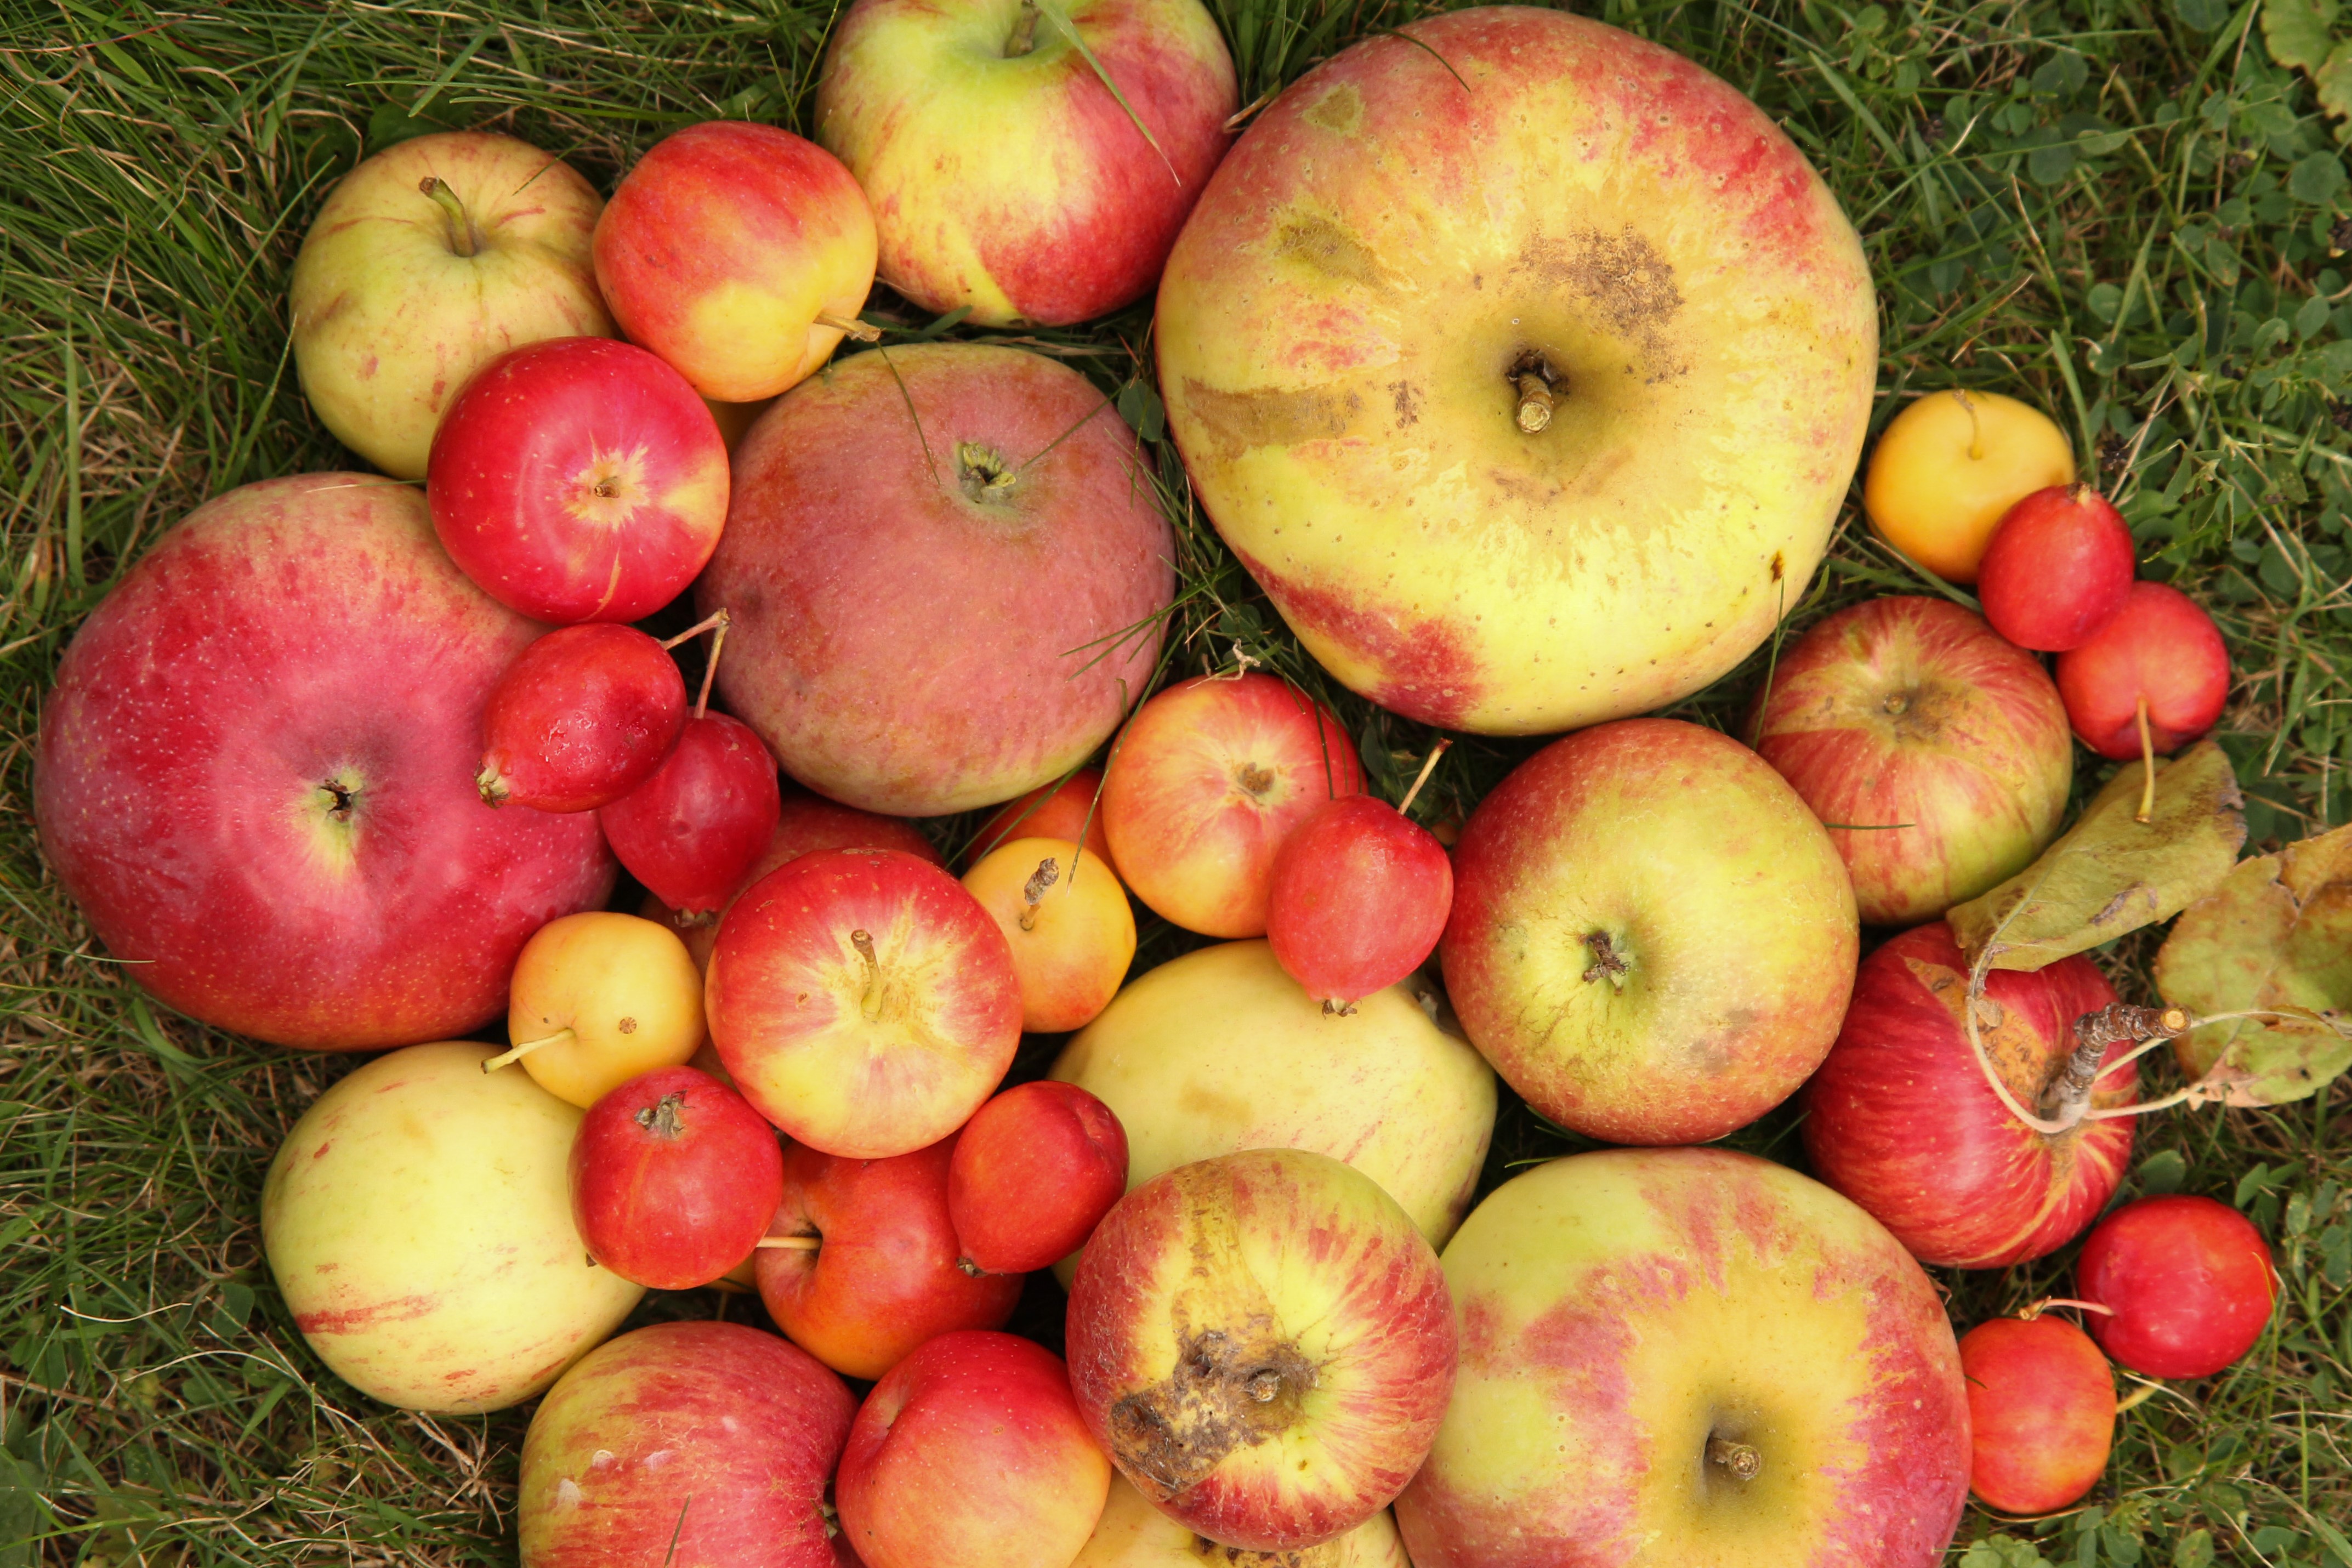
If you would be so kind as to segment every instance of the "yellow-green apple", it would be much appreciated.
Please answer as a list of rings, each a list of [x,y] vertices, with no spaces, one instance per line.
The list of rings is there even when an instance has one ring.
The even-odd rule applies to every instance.
[[[1111,861],[1098,803],[1103,774],[1092,767],[1078,770],[1063,781],[1043,784],[1001,807],[988,817],[972,837],[967,853],[977,857],[1017,837],[1057,837],[1083,843],[1087,853]]]
[[[614,335],[590,264],[591,238],[604,204],[587,181],[562,161],[515,138],[487,132],[450,132],[405,140],[362,162],[333,188],[307,235],[293,268],[289,301],[291,348],[302,387],[323,425],[350,449],[398,479],[423,479],[435,431],[449,402],[484,365],[510,350],[550,338]]]
[[[711,1036],[736,1087],[789,1136],[828,1153],[866,1160],[904,1153],[949,1137],[991,1095],[1011,1064],[1021,1036],[1021,994],[1008,944],[988,912],[945,870],[891,850],[835,849],[803,855],[748,889],[727,910],[707,972],[707,1002]]]
[[[484,753],[475,782],[485,802],[557,813],[593,810],[633,790],[663,764],[687,721],[686,691],[677,665],[658,641],[634,627],[604,622],[561,627],[530,646],[494,687],[484,712]]]
[[[1102,314],[1150,293],[1182,224],[1228,143],[1223,124],[1238,104],[1234,66],[1213,15],[1197,0],[968,0],[943,5],[922,0],[857,0],[842,18],[816,91],[815,134],[854,174],[874,205],[882,280],[935,314],[964,307],[972,323],[1065,325]]]
[[[1759,752],[1826,825],[1851,876],[1861,919],[1871,924],[1914,925],[1988,890],[2031,863],[2054,837],[2066,806],[2073,775],[2073,748],[2059,692],[2040,661],[1999,636],[1979,616],[1942,599],[1906,595],[1877,598],[1826,617],[1780,657],[1759,699],[1748,730]]]
[[[1988,1509],[2036,1517],[2064,1510],[2083,1497],[2102,1478],[2111,1451],[2117,1405],[2113,1372],[2096,1345],[2074,1325],[2046,1312],[2027,1318],[1999,1318],[1979,1324],[1961,1338],[1958,1349],[1968,1383],[1972,1439],[1971,1489]]]
[[[1123,879],[1143,902],[1174,924],[1212,936],[1239,938],[1264,935],[1275,858],[1289,834],[1321,805],[1362,791],[1363,782],[1356,750],[1335,715],[1303,691],[1274,677],[1244,672],[1237,678],[1201,677],[1170,687],[1144,704],[1126,729],[1106,771],[1101,806],[1106,831]]]
[[[2078,1236],[2105,1207],[2127,1166],[2134,1138],[2131,1117],[2077,1121],[2063,1132],[2045,1133],[2015,1119],[1986,1081],[1965,1030],[1969,964],[1945,922],[1937,921],[1887,941],[1862,964],[1837,1041],[1805,1089],[1802,1134],[1811,1167],[1824,1181],[1873,1215],[1923,1261],[1938,1266],[2001,1268],[2047,1255]],[[2033,972],[1991,971],[1976,1005],[1979,1037],[2010,1093],[2022,1105],[2055,1121],[2079,1018],[2116,1002],[2116,993],[2090,961],[2076,954]],[[2103,1050],[2085,1064],[2074,1107],[2112,1110],[2137,1100],[2137,1068],[2128,1063],[2100,1070]]]
[[[928,1339],[959,1330],[996,1330],[1008,1319],[1022,1291],[1022,1276],[984,1273],[960,1266],[961,1249],[949,1208],[949,1184],[955,1138],[886,1159],[843,1159],[796,1143],[785,1151],[783,1198],[755,1256],[754,1277],[763,1302],[782,1331],[829,1366],[854,1377],[875,1380]]]
[[[614,870],[593,818],[489,809],[472,788],[486,698],[509,664],[544,628],[509,611],[464,578],[436,542],[421,493],[367,475],[317,474],[253,484],[215,498],[160,540],[82,626],[62,661],[35,754],[34,808],[47,861],[125,971],[169,1005],[221,1028],[308,1049],[374,1049],[469,1032],[505,1008],[509,972],[526,938],[550,919],[604,902]]]
[[[657,353],[709,399],[739,404],[770,398],[795,384],[825,363],[847,331],[874,335],[856,322],[873,282],[877,252],[873,214],[850,173],[825,150],[784,130],[742,121],[706,121],[677,131],[647,151],[619,184],[593,236],[593,271],[614,314],[631,341]]]
[[[456,396],[434,437],[425,477],[438,537],[458,564],[493,596],[527,615],[559,623],[636,621],[671,603],[706,564],[724,524],[729,489],[728,449],[711,413],[679,374],[645,349],[596,338],[569,338],[520,348],[490,363]]]
[[[997,803],[1068,773],[1108,738],[1152,676],[1172,586],[1173,538],[1135,438],[1102,394],[1076,372],[1040,355],[1004,346],[936,343],[855,355],[776,404],[738,447],[728,529],[696,592],[703,614],[728,607],[734,625],[718,683],[731,708],[762,734],[791,776],[846,805],[897,815],[939,815]]]
[[[1282,967],[1331,1010],[1349,1008],[1358,998],[1406,979],[1430,957],[1444,930],[1451,907],[1454,877],[1446,850],[1432,834],[1381,800],[1360,795],[1324,801],[1292,831],[1277,852],[1270,876],[1266,935]]]
[[[775,760],[751,727],[723,712],[698,711],[687,721],[662,764],[635,787],[598,809],[598,822],[622,864],[669,908],[707,921],[725,906],[775,832],[782,802]]]
[[[1494,1073],[1473,1048],[1433,1021],[1435,1005],[1399,984],[1360,999],[1353,1015],[1329,1016],[1278,964],[1265,941],[1223,943],[1188,953],[1139,976],[1055,1060],[1050,1076],[1087,1089],[1112,1109],[1129,1141],[1129,1189],[1178,1165],[1253,1148],[1299,1148],[1342,1159],[1372,1179],[1398,1202],[1433,1246],[1442,1246],[1467,1210],[1492,1133],[1497,1102]]]
[[[970,1331],[944,1333],[916,1349],[878,1381],[858,1411],[841,1459],[835,1491],[842,1532],[866,1568],[1065,1568],[1086,1543],[1100,1517],[1113,1468],[1079,1415],[1063,1361],[1033,1341],[1004,1333]]]
[[[1571,1131],[1616,1142],[1658,1144],[1711,1140],[1746,1124],[1795,1091],[1832,1047],[1853,984],[1860,935],[1852,886],[1829,835],[1794,791],[1755,753],[1717,731],[1677,721],[1643,719],[1601,725],[1556,742],[1521,764],[1478,805],[1454,849],[1455,896],[1441,952],[1447,990],[1472,1042],[1537,1110]]]
[[[1110,1002],[1125,978],[1136,950],[1136,928],[1128,896],[1106,860],[1083,855],[1073,840],[1024,837],[1004,844],[978,860],[962,882],[989,912],[1007,939],[1022,993],[1024,1031],[1057,1034],[1083,1027]]]
[[[1417,1568],[1642,1568],[1706,1563],[1715,1568],[1790,1568],[1798,1563],[1927,1568],[1941,1563],[1966,1502],[1970,1447],[1968,1402],[1953,1332],[1931,1280],[1876,1221],[1830,1190],[1784,1167],[1724,1150],[1612,1150],[1558,1159],[1509,1181],[1480,1205],[1445,1251],[1444,1270],[1460,1326],[1461,1360],[1453,1398],[1427,1463],[1396,1504],[1405,1546]]]
[[[604,1267],[652,1289],[686,1289],[711,1284],[751,1258],[782,1197],[782,1151],[774,1130],[733,1089],[688,1066],[646,1071],[607,1093],[588,1108],[568,1162],[573,1218],[588,1251]]]
[[[1335,1540],[1280,1553],[1261,1553],[1214,1542],[1155,1510],[1131,1484],[1114,1472],[1107,1502],[1096,1530],[1069,1568],[1410,1568],[1391,1515],[1385,1510]]]
[[[621,1564],[725,1565],[759,1563],[767,1568],[856,1568],[836,1544],[827,1485],[851,1426],[856,1402],[840,1379],[791,1343],[747,1326],[712,1321],[670,1321],[640,1328],[597,1349],[558,1384],[535,1412],[521,1451],[518,1517],[521,1568],[617,1568]]]
[[[492,1047],[464,1041],[414,1046],[366,1062],[321,1093],[285,1138],[266,1178],[260,1208],[265,1254],[297,1328],[330,1369],[365,1394],[404,1407],[452,1414],[499,1410],[537,1394],[622,1322],[644,1290],[590,1258],[572,1220],[566,1167],[583,1113],[519,1072],[483,1076]]]
[[[508,1021],[510,1049],[492,1061],[493,1069],[521,1062],[525,1072],[553,1094],[584,1110],[624,1083],[651,1070],[683,1065],[693,1058],[707,1036],[701,975],[677,935],[661,924],[617,911],[585,911],[548,922],[526,943],[515,965]]]
[[[1264,1148],[1179,1166],[1133,1189],[1102,1221],[1080,1259],[1071,1290],[1066,1329],[1071,1380],[1087,1423],[1125,1476],[1159,1510],[1213,1541],[1255,1551],[1288,1551],[1330,1540],[1358,1527],[1391,1501],[1422,1462],[1445,1410],[1455,1363],[1455,1322],[1436,1255],[1397,1203],[1361,1173],[1319,1153]]]
[[[1000,1093],[981,1108],[958,1135],[949,1172],[948,1207],[963,1261],[984,1273],[1019,1273],[1045,1268],[1076,1250],[1126,1189],[1129,1158],[1125,1133],[1117,1117],[1099,1099],[1075,1085],[1049,1079],[1025,1083]]]
[[[1211,182],[1171,254],[1158,298],[1159,374],[1171,430],[1209,517],[1310,651],[1341,682],[1399,713],[1454,730],[1538,734],[1656,709],[1726,674],[1796,605],[1826,544],[1862,446],[1877,367],[1874,299],[1862,247],[1833,198],[1791,141],[1739,92],[1671,50],[1563,10],[1488,5],[1425,18],[1354,45],[1298,79],[1250,125]]]

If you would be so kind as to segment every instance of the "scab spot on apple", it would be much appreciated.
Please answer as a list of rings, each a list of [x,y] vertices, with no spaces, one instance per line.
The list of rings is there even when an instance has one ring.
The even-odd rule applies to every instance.
[[[1155,1500],[1165,1501],[1189,1489],[1210,1475],[1228,1454],[1273,1438],[1296,1423],[1301,1395],[1317,1384],[1317,1371],[1294,1344],[1265,1332],[1235,1336],[1215,1328],[1185,1334],[1175,1366],[1168,1378],[1118,1400],[1109,1412],[1112,1446],[1121,1469]]]

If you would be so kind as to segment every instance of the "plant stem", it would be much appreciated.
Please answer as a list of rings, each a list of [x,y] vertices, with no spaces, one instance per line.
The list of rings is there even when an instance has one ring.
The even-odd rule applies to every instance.
[[[2147,697],[2144,691],[2137,696],[2136,714],[2144,767],[2144,781],[2140,803],[2135,820],[2144,825],[2151,821],[2155,804],[2156,769]]]
[[[882,335],[880,327],[827,310],[821,310],[816,313],[814,324],[832,328],[847,337],[862,342],[877,342]]]
[[[573,1037],[574,1030],[565,1027],[551,1035],[514,1046],[505,1053],[484,1061],[483,1071],[488,1073],[517,1062],[541,1047],[562,1040]]]
[[[755,1245],[755,1249],[783,1249],[814,1251],[822,1247],[821,1236],[763,1236]]]
[[[1400,816],[1406,815],[1419,793],[1431,775],[1438,762],[1453,743],[1450,738],[1441,737],[1426,758],[1411,787],[1397,807]]]
[[[1021,58],[1034,51],[1035,31],[1039,16],[1039,10],[1035,0],[1024,0],[1013,30],[1008,37],[1004,49],[1004,57],[1008,58]]]
[[[419,181],[419,190],[441,208],[446,218],[452,248],[460,258],[472,258],[478,253],[468,213],[459,199],[445,182],[433,175],[425,175]]]

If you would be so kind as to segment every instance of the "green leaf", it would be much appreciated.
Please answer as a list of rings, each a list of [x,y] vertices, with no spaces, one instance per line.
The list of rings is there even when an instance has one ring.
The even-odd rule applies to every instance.
[[[2336,44],[2323,64],[2312,76],[2320,107],[2331,116],[2340,119],[2352,117],[2352,38]],[[2352,1568],[2352,1559],[2347,1559],[2347,1568]]]
[[[2332,203],[2347,184],[2347,174],[2341,160],[2334,154],[2323,152],[2311,154],[2292,164],[2287,180],[2289,192],[2297,201],[2323,207]]]
[[[2158,1152],[2140,1163],[2137,1172],[2138,1184],[2144,1194],[2161,1194],[2178,1192],[2186,1175],[2187,1161],[2176,1148]]]
[[[2180,21],[2190,29],[2200,32],[2210,32],[2227,21],[2233,9],[2228,0],[2174,0],[2173,9]]]
[[[2214,1544],[2210,1531],[2200,1528],[2181,1538],[2175,1545],[2172,1556],[2173,1568],[2209,1568],[2214,1560]]]
[[[2213,893],[2185,911],[2155,960],[2154,979],[2165,1001],[2200,1014],[2283,1008],[2298,1016],[2285,1020],[2235,1019],[2200,1027],[2174,1043],[2182,1068],[2199,1079],[2216,1074],[2231,1106],[2274,1105],[2307,1098],[2352,1066],[2352,1044],[2326,1016],[2352,1011],[2352,827],[2348,826],[2240,864]]]
[[[1952,909],[1946,918],[1970,961],[1996,969],[2032,971],[2174,914],[2221,884],[2245,837],[2242,797],[2228,757],[2209,739],[2158,767],[2152,819],[2144,825],[2135,819],[2144,782],[2140,764],[2126,764],[2098,794],[2074,826],[2027,869],[1978,899]]]
[[[2272,59],[2281,65],[2317,72],[2333,45],[2331,31],[2338,12],[2338,0],[2266,0],[2262,16],[2263,36]]]

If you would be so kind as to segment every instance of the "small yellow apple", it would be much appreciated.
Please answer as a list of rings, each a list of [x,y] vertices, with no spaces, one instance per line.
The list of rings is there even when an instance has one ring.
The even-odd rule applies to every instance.
[[[661,923],[627,914],[593,911],[562,917],[542,927],[522,949],[511,984],[509,1028],[513,1048],[484,1064],[486,1072],[519,1061],[532,1079],[556,1096],[583,1109],[620,1084],[656,1068],[681,1065],[691,1059],[705,1039],[702,976],[682,940]]]
[[[1011,947],[1021,992],[1024,1031],[1048,1033],[1074,1030],[1090,1023],[1116,995],[1135,953],[1138,935],[1127,893],[1107,861],[1097,855],[1081,854],[1076,842],[1034,837],[1004,844],[982,858],[963,879],[964,885],[1003,930]]]
[[[1869,465],[1864,489],[1864,508],[1876,532],[1914,561],[1950,582],[1972,584],[1990,537],[2009,508],[2032,491],[2073,483],[2076,473],[2072,445],[2059,426],[2035,407],[2001,395],[1955,390],[1921,397],[1897,414],[1880,438]]]

